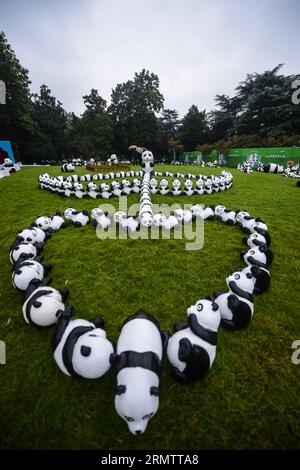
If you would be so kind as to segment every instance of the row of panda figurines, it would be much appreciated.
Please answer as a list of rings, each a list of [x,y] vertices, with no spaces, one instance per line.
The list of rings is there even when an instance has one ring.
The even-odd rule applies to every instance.
[[[80,199],[84,197],[109,199],[114,196],[128,195],[132,193],[139,193],[141,189],[141,180],[136,178],[131,182],[125,179],[120,182],[114,181],[110,184],[103,182],[98,186],[94,181],[88,183],[86,190],[81,182],[72,183],[69,181],[58,180],[56,177],[51,179],[40,177],[40,188],[63,195],[67,197],[74,196]],[[169,181],[164,178],[159,181],[155,178],[149,179],[150,190],[151,194],[168,195],[178,196],[183,195],[187,196],[209,194],[216,192],[228,190],[232,187],[232,174],[225,176],[214,176],[203,178],[199,178],[194,186],[192,179],[185,179],[183,186],[179,179],[174,179],[170,188]]]
[[[63,227],[65,223],[64,218],[57,214],[50,218],[50,228],[47,224],[40,228],[42,221],[40,216],[31,227],[20,232],[10,251],[10,259],[13,264],[12,282],[15,287],[25,293],[22,309],[25,321],[29,324],[40,326],[56,325],[53,341],[54,358],[58,366],[65,374],[79,378],[97,379],[106,373],[113,362],[116,367],[117,382],[115,394],[115,405],[117,413],[127,422],[130,431],[134,434],[144,433],[149,421],[157,412],[159,403],[159,376],[163,354],[166,352],[171,368],[172,377],[180,383],[188,383],[199,379],[209,371],[215,359],[217,342],[217,334],[220,323],[224,328],[235,330],[245,327],[250,321],[254,312],[253,294],[265,292],[269,288],[270,280],[269,267],[272,262],[273,255],[269,247],[271,242],[267,225],[258,218],[252,218],[246,211],[238,211],[235,217],[236,226],[250,236],[242,238],[249,250],[241,252],[241,258],[246,263],[245,267],[231,274],[226,280],[228,292],[217,292],[206,298],[198,301],[187,309],[187,321],[175,325],[175,333],[171,336],[161,329],[155,318],[143,311],[138,312],[126,320],[122,327],[115,352],[114,344],[107,339],[103,320],[98,318],[93,321],[72,318],[72,307],[65,304],[68,293],[67,288],[57,289],[48,286],[50,280],[46,277],[52,266],[42,264],[42,258],[37,256],[43,245],[53,232]],[[225,210],[224,206],[216,206],[214,217],[218,219]]]

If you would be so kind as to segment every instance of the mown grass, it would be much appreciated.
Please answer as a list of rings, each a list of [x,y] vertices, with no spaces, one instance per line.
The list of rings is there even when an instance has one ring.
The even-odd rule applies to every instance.
[[[49,214],[69,207],[92,209],[96,205],[94,200],[67,199],[38,189],[37,178],[42,168],[28,168],[0,181],[1,220],[0,243],[0,339],[6,342],[8,364],[0,366],[0,447],[18,449],[265,449],[298,448],[300,435],[299,406],[300,367],[291,363],[292,341],[300,339],[299,294],[299,191],[294,180],[275,175],[261,174],[246,175],[233,169],[234,187],[229,191],[208,196],[176,199],[182,203],[201,202],[205,204],[221,203],[232,209],[245,209],[267,221],[272,237],[272,247],[275,257],[271,270],[272,284],[268,292],[255,298],[255,313],[251,324],[246,330],[239,332],[219,331],[217,358],[210,373],[198,384],[183,387],[171,380],[166,359],[162,367],[160,409],[142,436],[132,436],[114,410],[114,369],[97,381],[82,381],[69,378],[60,372],[53,360],[50,345],[52,329],[39,330],[25,325],[21,311],[22,294],[13,289],[8,251],[17,231],[28,225],[38,214]],[[174,322],[185,319],[186,308],[198,299],[225,287],[225,276],[242,265],[239,258],[242,233],[213,221],[205,223],[205,244],[202,250],[193,252],[184,250],[185,240],[102,241],[97,238],[93,227],[78,229],[71,227],[54,235],[44,248],[45,261],[53,264],[53,287],[69,286],[71,292],[69,301],[74,307],[76,316],[88,319],[97,316],[104,316],[108,337],[116,342],[123,319],[142,307],[157,317],[163,327],[171,331]],[[153,202],[174,203],[174,197],[153,196]],[[203,169],[203,174],[220,173],[217,169]],[[60,174],[58,167],[46,169],[53,175]],[[195,167],[185,167],[186,172],[197,172]],[[162,170],[178,171],[173,167],[158,167]],[[135,195],[128,200],[137,202],[139,197]],[[81,168],[78,173],[87,172]]]

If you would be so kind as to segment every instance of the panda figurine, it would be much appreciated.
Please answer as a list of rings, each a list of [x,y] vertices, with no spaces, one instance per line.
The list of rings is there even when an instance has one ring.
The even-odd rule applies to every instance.
[[[163,353],[167,344],[168,337],[166,332],[162,332],[156,319],[146,312],[140,310],[125,320],[117,344],[117,353],[114,359],[116,365],[117,381],[115,400],[115,408],[120,417],[125,420],[131,433],[137,435],[145,431],[150,419],[156,414],[159,406],[159,378]]]
[[[269,271],[265,268],[261,268],[263,267],[249,265],[240,271],[247,275],[251,273],[254,279],[254,289],[253,293],[256,294],[261,294],[267,291],[270,285],[270,275]]]
[[[35,245],[37,242],[37,232],[34,227],[29,229],[25,229],[17,234],[17,238],[20,242],[25,243],[29,243]]]
[[[156,178],[151,178],[150,183],[149,181],[150,189],[151,194],[156,194],[158,191],[158,182]]]
[[[225,329],[234,330],[238,330],[247,326],[253,316],[254,306],[252,293],[253,295],[255,281],[253,277],[252,273],[244,273],[240,271],[236,271],[226,278],[226,282],[228,286],[229,290],[227,293],[223,292],[215,292],[212,297],[219,307],[221,318],[221,324]]]
[[[204,190],[205,194],[211,194],[213,193],[212,182],[210,178],[209,177],[206,181],[205,185],[205,189]]]
[[[46,327],[56,323],[60,314],[65,308],[64,303],[69,293],[68,288],[55,289],[47,285],[48,280],[44,279],[40,281],[34,278],[29,284],[25,293],[24,302],[22,308],[23,315],[26,323],[42,327]]]
[[[214,206],[207,206],[203,209],[202,216],[203,220],[213,220],[215,217]]]
[[[74,194],[73,186],[71,182],[67,181],[66,180],[63,184],[64,191],[64,195],[67,197],[69,197]]]
[[[35,221],[36,228],[37,227],[41,229],[41,230],[46,231],[50,229],[51,231],[51,218],[49,217],[42,216],[38,216]]]
[[[73,172],[75,169],[72,163],[66,163],[61,166],[61,171],[64,172]]]
[[[97,190],[97,184],[93,182],[89,182],[87,186],[87,195],[91,198],[95,199],[100,196]]]
[[[181,189],[181,183],[179,179],[174,179],[172,183],[172,189],[171,191],[172,195],[177,196],[181,195],[182,194]]]
[[[236,221],[236,211],[233,211],[225,208],[221,215],[220,220],[224,223],[228,225],[234,225]]]
[[[273,258],[273,254],[271,250],[269,249],[267,245],[261,245],[251,248],[247,251],[241,251],[240,256],[243,261],[249,266],[253,265],[254,266],[258,266],[263,268],[267,268],[272,264]]]
[[[186,209],[179,208],[174,211],[174,214],[178,221],[183,224],[187,224],[191,222],[192,220],[192,214],[190,210]]]
[[[100,197],[105,199],[109,199],[112,195],[109,184],[105,183],[101,183],[100,186]]]
[[[78,199],[82,199],[86,194],[86,193],[82,184],[82,183],[77,182],[75,183],[74,184],[75,195]]]
[[[122,181],[122,195],[129,195],[131,192],[131,185],[129,181],[130,180],[125,179],[123,180]]]
[[[42,280],[51,268],[51,264],[41,264],[42,257],[36,257],[35,260],[28,260],[23,258],[21,255],[19,259],[15,265],[13,269],[12,282],[15,288],[19,290],[24,291],[28,288],[29,283],[34,279]]]
[[[163,178],[160,182],[160,185],[159,194],[164,195],[170,194],[169,193],[168,184],[168,180],[164,179]]]
[[[221,220],[222,219],[222,215],[225,209],[225,206],[223,205],[219,205],[215,206],[215,217],[217,220]]]
[[[100,208],[96,208],[91,210],[91,216],[94,220],[94,226],[98,229],[105,229],[111,225],[111,221],[108,216],[108,212],[107,211],[103,212]]]
[[[153,215],[153,225],[156,227],[161,227],[165,224],[167,219],[165,215],[161,213],[160,213]]]
[[[69,208],[65,210],[64,215],[70,222],[72,224],[74,224],[74,226],[79,227],[84,226],[90,223],[89,214],[86,210],[82,211],[77,211],[73,208]]]
[[[257,232],[253,233],[249,236],[242,239],[243,243],[247,244],[249,246],[248,247],[252,248],[257,246],[264,245],[270,246],[271,242],[271,238],[268,232],[267,232],[263,235],[264,234],[256,233]]]
[[[196,188],[194,192],[196,193],[194,194],[203,195],[204,193],[204,180],[203,182],[202,178],[199,178],[196,183]]]
[[[9,255],[11,263],[13,264],[17,263],[20,257],[25,260],[26,259],[34,259],[37,255],[37,247],[30,243],[23,243],[21,242],[17,239],[11,247],[10,250]]]
[[[134,179],[132,183],[132,192],[137,193],[139,193],[141,188],[140,189],[141,184],[139,180],[138,179]]]
[[[51,220],[50,227],[51,230],[56,231],[60,230],[62,228],[66,228],[69,224],[66,222],[64,220],[62,216],[61,212],[57,212],[51,216]]]
[[[210,369],[215,359],[217,342],[217,331],[221,320],[218,305],[214,302],[206,299],[202,299],[187,309],[188,321],[175,324],[175,333],[169,338],[167,350],[167,354],[168,360],[171,366],[171,374],[174,380],[182,384],[193,382],[202,378]]]
[[[122,195],[122,191],[120,183],[116,181],[113,181],[111,184],[112,194],[113,196],[117,196],[118,197]]]
[[[165,231],[169,231],[173,229],[175,230],[176,229],[180,226],[179,225],[177,218],[172,214],[171,215],[167,217],[162,226],[162,227]]]
[[[194,193],[193,185],[193,181],[191,179],[187,179],[184,183],[184,188],[183,193],[188,196],[192,196]]]
[[[91,322],[83,319],[72,319],[72,307],[68,306],[60,315],[57,322],[53,340],[53,344],[54,358],[61,371],[67,375],[79,378],[96,379],[104,375],[110,368],[113,357],[114,349],[112,343],[106,338],[106,334],[104,330],[104,321],[98,318]]]
[[[145,173],[149,173],[153,172],[154,164],[154,158],[152,152],[148,150],[145,150],[142,154],[142,165],[141,163],[142,168]]]
[[[196,204],[191,207],[192,219],[194,220],[199,219],[203,219],[203,206],[199,205]]]

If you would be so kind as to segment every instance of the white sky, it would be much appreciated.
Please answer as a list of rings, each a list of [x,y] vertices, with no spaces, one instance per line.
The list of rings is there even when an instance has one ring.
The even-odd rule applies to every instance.
[[[299,74],[300,0],[209,0],[48,0],[0,0],[0,26],[23,66],[29,69],[33,92],[37,92],[41,84],[47,84],[56,98],[63,102],[65,109],[79,114],[84,111],[82,96],[95,87],[109,103],[111,91],[117,84],[132,79],[135,73],[145,68],[159,76],[160,90],[165,98],[165,107],[176,109],[182,118],[192,104],[208,111],[214,107],[215,94],[233,94],[238,83],[245,78],[247,73],[260,72],[273,68],[280,63],[285,63],[282,74]]]

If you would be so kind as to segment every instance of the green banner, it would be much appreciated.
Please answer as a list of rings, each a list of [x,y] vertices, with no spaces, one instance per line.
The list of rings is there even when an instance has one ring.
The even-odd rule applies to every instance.
[[[267,148],[237,148],[225,150],[223,155],[226,162],[226,166],[235,167],[240,163],[242,163],[249,159],[256,162],[265,164],[270,163],[274,163],[286,166],[288,161],[292,161],[296,163],[300,163],[300,147],[271,147]],[[185,152],[181,154],[180,161],[191,164],[195,163],[201,156],[205,162],[219,160],[220,155],[217,150],[214,150],[208,154],[202,154],[196,151],[192,152]]]

